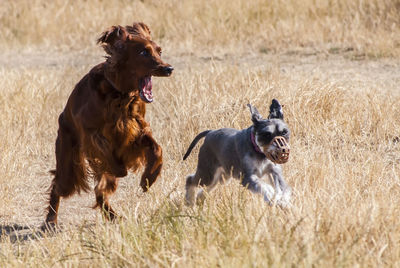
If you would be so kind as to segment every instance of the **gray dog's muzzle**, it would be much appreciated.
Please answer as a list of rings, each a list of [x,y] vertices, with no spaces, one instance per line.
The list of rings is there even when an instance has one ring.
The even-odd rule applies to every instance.
[[[283,164],[287,162],[289,160],[290,148],[290,147],[286,140],[283,136],[276,136],[270,143],[269,145],[264,148],[266,149],[264,152],[268,159],[269,159],[275,163],[279,164]]]

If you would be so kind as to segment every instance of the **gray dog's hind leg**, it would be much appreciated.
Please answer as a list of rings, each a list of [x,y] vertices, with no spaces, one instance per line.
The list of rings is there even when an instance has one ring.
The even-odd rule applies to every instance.
[[[203,163],[202,159],[207,159],[205,158],[200,158],[196,172],[194,175],[189,175],[186,180],[186,204],[190,206],[194,205],[196,201],[197,187],[201,186],[205,187],[206,191],[211,191],[216,185],[219,181],[222,175],[223,169],[216,165],[207,166],[210,164],[205,161]],[[204,199],[204,194],[202,189],[197,196],[199,198],[201,203]]]
[[[185,201],[188,206],[193,206],[195,202],[198,183],[198,180],[195,179],[195,174],[193,174],[186,177],[186,184],[185,189],[186,187],[186,192]]]
[[[215,170],[215,171],[212,182],[208,185],[206,185],[202,190],[201,188],[197,196],[197,203],[199,204],[203,204],[204,201],[206,196],[205,197],[204,191],[206,191],[208,193],[212,191],[218,183],[222,181],[222,176],[224,173],[224,169],[221,167],[220,167]]]
[[[205,186],[209,191],[213,188],[218,181],[221,174],[217,174],[220,167],[221,166],[218,162],[217,157],[213,154],[212,149],[209,144],[205,142],[200,149],[198,163],[196,173],[187,177],[186,182],[186,203],[191,206],[195,204],[196,200],[197,188],[199,186]],[[205,197],[200,193],[201,198]]]
[[[196,201],[196,194],[199,199],[199,204],[203,202],[205,198],[202,188],[197,195],[197,186],[203,186],[207,192],[210,192],[216,185],[219,181],[222,175],[222,168],[215,168],[210,171],[203,172],[201,169],[196,171],[196,174],[190,175],[186,178],[186,204],[190,206],[194,205]]]
[[[272,186],[259,179],[259,177],[254,174],[250,175],[245,175],[241,183],[245,187],[247,187],[250,191],[263,195],[265,201],[270,204],[275,192]]]

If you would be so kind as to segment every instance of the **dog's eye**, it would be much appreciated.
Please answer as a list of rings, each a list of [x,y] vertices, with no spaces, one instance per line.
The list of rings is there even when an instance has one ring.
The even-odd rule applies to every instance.
[[[150,53],[146,50],[144,50],[140,52],[139,55],[144,56],[148,56],[149,54]]]
[[[265,139],[270,139],[271,137],[271,133],[269,132],[264,132],[263,134],[262,132],[262,137]]]
[[[282,135],[284,135],[288,134],[288,130],[286,129],[285,128],[282,132]]]

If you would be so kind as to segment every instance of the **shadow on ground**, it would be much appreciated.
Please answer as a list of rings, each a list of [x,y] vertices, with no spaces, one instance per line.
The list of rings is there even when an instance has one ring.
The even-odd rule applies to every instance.
[[[0,227],[0,241],[8,240],[12,243],[16,243],[39,239],[45,237],[43,236],[49,237],[61,232],[67,231],[69,227],[62,225],[42,225],[39,227],[35,226],[31,226],[16,224],[2,224]],[[89,229],[94,227],[96,225],[93,223],[86,223],[82,225],[75,226],[82,230],[83,229]]]
[[[0,225],[0,240],[8,239],[5,237],[8,237],[9,241],[13,243],[20,242],[37,239],[43,237],[43,231],[34,227],[16,224],[9,224],[7,225]]]

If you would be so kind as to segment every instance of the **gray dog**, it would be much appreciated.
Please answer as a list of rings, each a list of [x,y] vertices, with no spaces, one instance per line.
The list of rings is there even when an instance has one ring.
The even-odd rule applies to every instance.
[[[204,143],[201,147],[199,152],[197,169],[195,175],[189,175],[186,179],[186,201],[188,205],[193,205],[196,200],[196,187],[201,186],[208,192],[212,190],[218,182],[224,183],[223,177],[227,179],[231,177],[242,179],[241,183],[250,190],[255,193],[262,194],[265,201],[269,203],[275,202],[279,205],[284,207],[290,204],[291,193],[291,189],[284,180],[281,167],[278,165],[288,161],[290,148],[288,144],[290,133],[289,129],[283,120],[283,114],[282,107],[277,100],[273,99],[270,108],[270,113],[267,119],[263,119],[255,107],[248,104],[251,114],[253,125],[246,129],[240,130],[225,128],[217,130],[207,130],[197,135],[190,145],[183,159],[184,160],[188,157],[194,147],[201,138],[205,137]],[[197,202],[203,202],[205,196],[202,189],[197,196]],[[272,179],[274,187],[262,180],[266,178]]]

